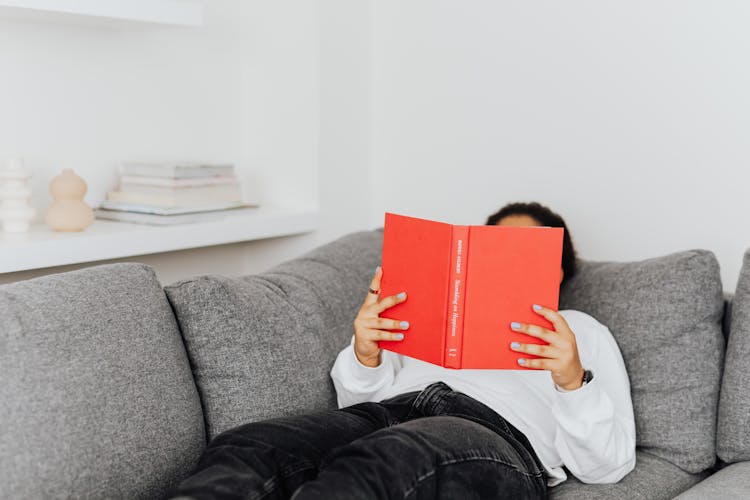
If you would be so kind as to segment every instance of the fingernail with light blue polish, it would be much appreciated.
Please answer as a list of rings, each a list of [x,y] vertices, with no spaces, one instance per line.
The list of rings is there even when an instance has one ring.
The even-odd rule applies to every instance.
[[[380,266],[377,266],[375,270],[375,274],[377,274],[380,269]]]
[[[512,322],[510,326],[511,326],[512,329],[516,330],[520,328],[521,326],[521,324],[517,322]]]
[[[397,295],[397,298],[401,300],[405,299],[406,295],[406,293],[404,292],[402,292]]]
[[[532,306],[534,310],[538,311],[542,309],[541,305],[535,304]]]
[[[396,340],[403,340],[404,336],[404,334],[396,334],[395,336]]]
[[[517,342],[512,342],[511,344],[511,348],[514,349],[518,349],[520,346],[521,345]]]
[[[519,358],[518,361],[519,365],[525,365],[526,361],[524,358]]]
[[[400,324],[401,328],[405,329],[409,328],[409,322],[407,321],[401,321]]]

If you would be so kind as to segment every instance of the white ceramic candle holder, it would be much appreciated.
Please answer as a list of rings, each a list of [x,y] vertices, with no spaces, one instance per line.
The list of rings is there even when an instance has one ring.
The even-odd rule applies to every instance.
[[[32,174],[30,170],[26,169],[22,159],[15,159],[7,162],[6,167],[0,170],[0,221],[3,231],[10,233],[20,233],[29,231],[31,221],[34,217],[35,211],[31,205],[30,200],[32,192],[30,185]]]

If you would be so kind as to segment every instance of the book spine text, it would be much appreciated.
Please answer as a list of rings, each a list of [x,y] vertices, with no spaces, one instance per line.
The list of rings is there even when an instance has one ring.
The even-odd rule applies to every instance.
[[[466,267],[467,263],[469,226],[454,226],[451,253],[451,266],[449,276],[449,292],[447,308],[448,318],[445,339],[445,347],[444,366],[448,368],[461,368],[461,354],[463,327],[463,320],[466,277]]]

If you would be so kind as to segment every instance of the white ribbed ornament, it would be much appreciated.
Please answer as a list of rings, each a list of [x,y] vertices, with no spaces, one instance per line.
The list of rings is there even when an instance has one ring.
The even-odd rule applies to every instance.
[[[25,168],[22,158],[8,161],[5,168],[0,170],[0,222],[4,231],[10,233],[21,233],[29,231],[31,221],[35,215],[35,211],[31,205],[30,200],[32,192],[30,187],[31,171]]]

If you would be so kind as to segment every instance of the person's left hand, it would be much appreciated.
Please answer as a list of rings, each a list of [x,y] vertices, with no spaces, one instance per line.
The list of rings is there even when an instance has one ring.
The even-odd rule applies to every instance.
[[[548,343],[550,345],[528,344],[512,342],[511,349],[518,352],[541,356],[537,358],[519,358],[518,363],[523,367],[550,371],[554,382],[558,386],[566,390],[573,390],[581,387],[584,373],[579,357],[575,335],[563,317],[558,312],[534,304],[533,311],[552,322],[554,330],[550,330],[537,325],[523,324],[515,322],[511,323],[511,327],[514,331],[521,332],[540,339]]]

